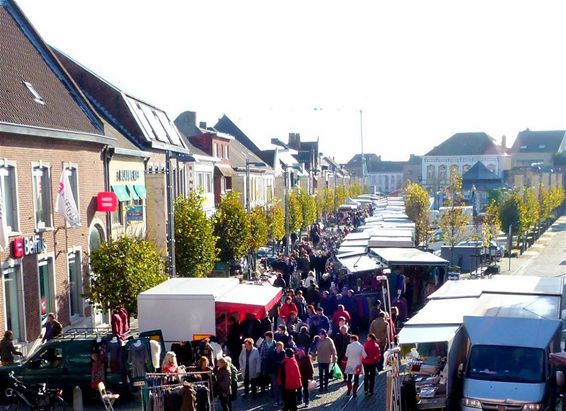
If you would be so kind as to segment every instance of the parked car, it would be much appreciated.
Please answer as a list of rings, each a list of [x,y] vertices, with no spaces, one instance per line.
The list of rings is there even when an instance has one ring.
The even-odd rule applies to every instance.
[[[0,396],[4,401],[5,389],[10,386],[10,373],[13,372],[15,376],[26,384],[46,384],[46,388],[61,388],[66,398],[70,397],[75,386],[79,386],[85,396],[92,388],[91,383],[92,353],[95,345],[104,341],[110,341],[112,335],[109,330],[83,329],[72,329],[47,342],[28,358],[22,362],[0,367]],[[121,365],[114,371],[108,368],[105,375],[105,385],[115,391],[128,392],[128,385],[126,375],[128,367],[126,363],[127,359],[129,344],[125,344],[121,351]],[[161,331],[157,330],[144,333],[140,333],[139,337],[155,338],[159,341],[163,342]],[[166,347],[162,346],[162,354]]]

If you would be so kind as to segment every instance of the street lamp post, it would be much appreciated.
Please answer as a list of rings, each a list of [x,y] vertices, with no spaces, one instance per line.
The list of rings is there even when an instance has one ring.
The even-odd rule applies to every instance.
[[[284,166],[283,171],[284,169],[284,194],[285,202],[284,206],[285,224],[285,253],[288,257],[289,253],[289,230],[290,226],[289,221],[289,208],[288,204],[289,200],[288,189],[288,166]]]

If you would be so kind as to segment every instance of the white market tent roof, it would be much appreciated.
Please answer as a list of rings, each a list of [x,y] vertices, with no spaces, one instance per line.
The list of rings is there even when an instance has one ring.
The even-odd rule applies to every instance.
[[[474,313],[478,303],[477,298],[460,298],[458,299],[451,299],[430,301],[416,314],[406,322],[405,326],[441,325],[460,325],[463,321],[463,317]]]
[[[371,251],[379,256],[383,261],[389,265],[447,265],[448,261],[437,256],[431,253],[425,252],[415,248],[371,248]]]
[[[339,262],[351,273],[355,273],[359,272],[376,270],[383,267],[377,258],[371,256],[371,255],[365,253],[358,255],[353,255],[349,254],[345,257],[339,256],[337,257]]]
[[[447,282],[435,292],[428,297],[430,299],[455,298],[464,297],[475,297],[480,296],[483,292],[501,294],[507,293],[520,294],[550,295],[561,296],[563,291],[564,281],[562,277],[507,276],[501,275],[489,279],[485,279],[470,281],[451,281]]]
[[[428,326],[409,326],[405,325],[400,331],[398,336],[399,340],[399,344],[413,344],[433,342],[450,342],[461,325]]]
[[[353,247],[340,247],[337,251],[337,256],[341,256],[344,257],[348,255],[349,254],[357,255],[364,254],[367,252],[367,246],[357,246]]]
[[[368,239],[360,239],[356,240],[344,241],[340,244],[341,249],[343,247],[367,247],[368,245]]]
[[[172,296],[208,296],[216,299],[230,290],[236,287],[239,283],[238,279],[234,278],[172,278],[154,287],[139,294],[138,299],[151,296],[161,296],[165,297]]]
[[[280,289],[275,287],[243,284],[238,284],[238,285],[217,298],[216,301],[219,303],[225,303],[258,306],[267,306],[278,294]]]
[[[370,233],[366,232],[351,232],[344,237],[343,242],[355,240],[365,239],[369,239],[370,237]]]
[[[409,236],[400,236],[394,237],[377,235],[379,236],[372,236],[367,243],[368,247],[388,247],[407,248],[414,247],[413,237]]]

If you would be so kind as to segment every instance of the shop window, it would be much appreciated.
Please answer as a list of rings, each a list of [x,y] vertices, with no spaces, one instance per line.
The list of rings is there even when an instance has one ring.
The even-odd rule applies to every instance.
[[[123,225],[124,223],[124,202],[119,202],[116,211],[111,213],[111,218],[112,224],[113,226],[118,225]]]
[[[53,258],[49,258],[44,260],[40,260],[38,264],[39,297],[40,308],[40,312],[42,323],[47,320],[47,315],[51,312],[55,312],[56,305],[55,302],[53,276]]]
[[[2,196],[5,212],[6,224],[8,233],[20,231],[19,230],[16,184],[16,170],[14,166],[6,164],[3,164],[0,160],[0,195]]]
[[[33,177],[33,196],[35,215],[35,220],[36,228],[41,229],[52,227],[51,193],[51,178],[49,166],[42,166],[33,167],[32,175]]]
[[[4,299],[5,325],[5,330],[11,330],[14,334],[14,339],[21,341],[25,340],[24,332],[25,328],[23,312],[23,287],[21,270],[21,266],[17,266],[3,269],[2,272],[3,277]]]
[[[81,315],[81,289],[82,283],[81,256],[79,251],[68,253],[68,282],[69,300],[71,317],[76,317]]]

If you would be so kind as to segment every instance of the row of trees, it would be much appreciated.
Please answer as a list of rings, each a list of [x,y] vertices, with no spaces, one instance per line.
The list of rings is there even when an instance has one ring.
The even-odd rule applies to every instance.
[[[562,205],[565,199],[565,194],[562,186],[550,189],[540,185],[538,195],[533,187],[511,190],[497,190],[490,193],[489,204],[483,214],[474,221],[462,206],[465,205],[462,189],[462,177],[455,172],[451,177],[449,185],[444,189],[445,199],[445,208],[438,219],[438,226],[441,230],[444,242],[452,248],[461,241],[470,240],[482,240],[486,246],[499,235],[502,229],[506,231],[511,227],[513,235],[518,235],[524,247],[526,237],[529,232],[540,233],[542,227],[554,218],[555,210]],[[404,190],[407,216],[415,222],[416,240],[419,245],[428,241],[433,229],[429,211],[430,205],[430,198],[428,192],[420,185],[416,183],[409,183]],[[473,225],[480,229],[469,229]]]
[[[204,211],[202,196],[192,191],[186,198],[179,197],[174,203],[175,233],[175,260],[177,275],[185,277],[206,277],[214,268],[216,261],[238,261],[247,254],[255,251],[273,241],[283,240],[285,234],[285,210],[280,201],[275,201],[267,207],[257,207],[247,212],[240,202],[238,193],[230,193],[223,198],[215,214],[209,219]],[[93,274],[85,297],[104,309],[111,309],[122,302],[130,312],[136,313],[136,300],[138,294],[164,281],[166,269],[165,259],[150,241],[123,237],[111,243],[105,243],[91,254],[90,262]],[[301,232],[308,229],[318,218],[325,217],[331,213],[350,196],[356,196],[362,193],[361,185],[353,185],[348,188],[324,189],[316,196],[312,196],[304,190],[294,189],[289,192],[289,232]]]

